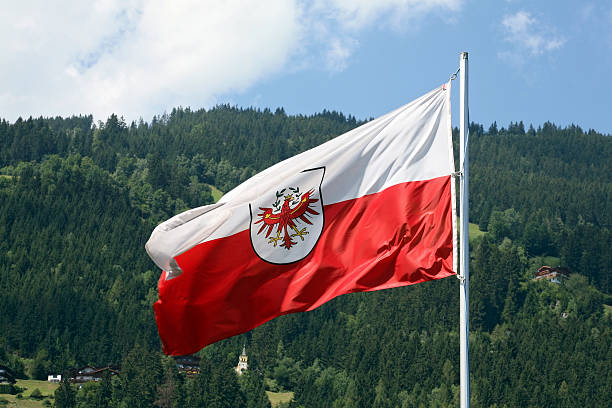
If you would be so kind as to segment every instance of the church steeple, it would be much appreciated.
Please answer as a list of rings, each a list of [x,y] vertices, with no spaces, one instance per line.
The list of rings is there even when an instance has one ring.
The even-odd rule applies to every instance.
[[[246,354],[246,349],[244,344],[243,347],[242,353],[239,357],[238,365],[235,369],[238,374],[238,375],[242,375],[244,371],[248,370],[248,357]]]

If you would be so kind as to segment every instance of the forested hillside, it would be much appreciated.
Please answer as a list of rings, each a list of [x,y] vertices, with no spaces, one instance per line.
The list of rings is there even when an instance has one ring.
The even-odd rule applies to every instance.
[[[458,399],[458,285],[454,278],[373,293],[344,295],[311,312],[280,317],[248,333],[212,345],[203,350],[202,376],[184,379],[169,360],[161,355],[152,309],[159,272],[145,253],[143,246],[156,224],[183,210],[213,202],[211,185],[225,192],[266,167],[356,127],[361,122],[332,111],[310,116],[289,116],[280,108],[274,112],[219,106],[210,110],[177,109],[148,123],[126,123],[115,115],[94,125],[92,117],[21,119],[14,123],[0,121],[0,364],[10,365],[19,375],[40,378],[80,365],[122,365],[122,375],[117,379],[88,387],[77,395],[78,406],[149,406],[165,398],[178,406],[267,406],[264,391],[294,391],[293,407],[456,407]],[[612,307],[610,274],[612,262],[612,138],[593,131],[585,132],[577,127],[559,128],[550,123],[526,130],[521,121],[504,128],[470,125],[471,183],[470,220],[484,232],[472,241],[471,289],[471,327],[472,397],[474,407],[608,406],[612,399]],[[567,266],[573,275],[561,285],[531,280],[536,269],[546,264]],[[237,379],[232,370],[244,343],[249,355],[249,375]]]

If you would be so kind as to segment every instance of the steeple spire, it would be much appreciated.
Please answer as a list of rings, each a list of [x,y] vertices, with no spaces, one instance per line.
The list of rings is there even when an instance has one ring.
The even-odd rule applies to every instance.
[[[243,345],[242,353],[239,357],[239,361],[237,366],[234,370],[240,375],[245,371],[248,369],[248,358],[246,354],[246,347],[247,346]]]

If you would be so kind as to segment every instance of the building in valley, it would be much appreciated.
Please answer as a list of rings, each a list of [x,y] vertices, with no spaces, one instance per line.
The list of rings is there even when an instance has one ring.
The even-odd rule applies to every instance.
[[[238,375],[242,375],[244,371],[248,370],[248,357],[246,354],[245,346],[243,346],[243,349],[241,354],[239,357],[238,365],[235,369]]]

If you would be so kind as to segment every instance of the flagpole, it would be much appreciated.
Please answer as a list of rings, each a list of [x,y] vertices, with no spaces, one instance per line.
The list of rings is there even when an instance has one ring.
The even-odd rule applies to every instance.
[[[468,129],[468,52],[462,52],[460,56],[460,162],[461,166],[460,189],[460,269],[459,273],[460,287],[460,408],[470,408],[469,346],[469,238],[468,234],[469,226],[469,205],[468,198],[469,180],[469,156],[467,147]]]

